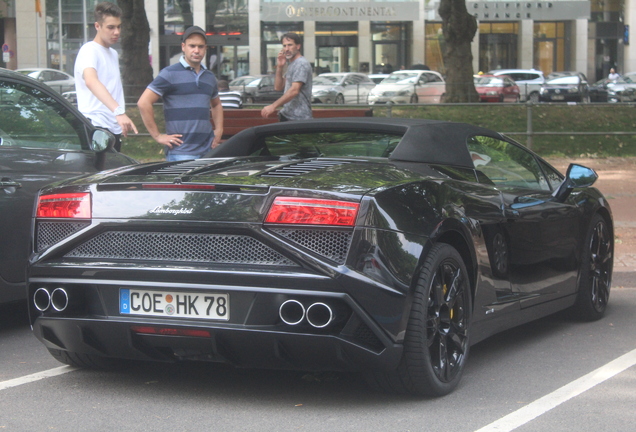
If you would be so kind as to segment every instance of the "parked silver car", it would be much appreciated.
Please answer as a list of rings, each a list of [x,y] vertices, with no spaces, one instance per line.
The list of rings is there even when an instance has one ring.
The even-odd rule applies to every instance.
[[[369,92],[377,85],[365,74],[352,72],[350,73],[323,73],[313,79],[312,86],[312,95],[313,103],[340,104],[366,104]]]
[[[67,73],[56,69],[40,68],[26,68],[22,69],[18,69],[15,71],[44,83],[52,88],[59,93],[63,93],[69,91],[75,91],[75,86],[74,77]]]

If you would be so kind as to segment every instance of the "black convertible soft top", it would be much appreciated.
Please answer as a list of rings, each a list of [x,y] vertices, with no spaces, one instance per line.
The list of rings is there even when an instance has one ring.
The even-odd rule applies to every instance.
[[[432,120],[366,117],[364,118],[339,118],[317,119],[302,121],[293,121],[253,127],[242,131],[229,139],[215,149],[211,150],[205,157],[237,157],[250,155],[262,145],[262,141],[265,137],[279,134],[323,132],[366,132],[389,133],[402,135],[402,139],[388,159],[392,160],[456,166],[475,168],[466,144],[469,138],[477,134],[504,140],[501,134],[488,129],[463,123]]]

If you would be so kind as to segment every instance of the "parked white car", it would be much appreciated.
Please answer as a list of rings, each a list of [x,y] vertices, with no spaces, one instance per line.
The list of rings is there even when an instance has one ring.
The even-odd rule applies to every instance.
[[[441,74],[435,71],[413,70],[402,70],[393,72],[372,90],[369,94],[368,103],[373,104],[400,103],[440,103],[445,92],[445,83]]]
[[[520,101],[527,101],[528,99],[537,104],[539,100],[539,93],[542,86],[545,82],[545,79],[542,71],[533,69],[499,69],[490,71],[487,73],[495,76],[506,75],[512,79],[518,85],[520,92]]]
[[[74,77],[67,73],[56,69],[40,68],[27,68],[23,69],[18,69],[15,71],[39,81],[49,86],[59,93],[63,93],[69,91],[74,91],[75,89]]]

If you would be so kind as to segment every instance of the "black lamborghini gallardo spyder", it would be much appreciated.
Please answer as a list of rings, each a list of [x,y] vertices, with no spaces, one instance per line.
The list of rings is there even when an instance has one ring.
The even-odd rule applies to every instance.
[[[499,133],[466,124],[423,120],[366,118],[301,121],[261,126],[242,131],[197,161],[146,163],[69,180],[44,188],[37,197],[28,280],[29,311],[35,334],[59,361],[76,366],[105,367],[121,359],[166,361],[193,360],[228,363],[240,367],[360,371],[378,388],[410,394],[444,395],[458,386],[471,345],[495,333],[565,309],[586,321],[603,317],[609,297],[613,260],[613,223],[608,201],[593,186],[597,173],[580,165],[571,165],[564,176],[534,153]]]

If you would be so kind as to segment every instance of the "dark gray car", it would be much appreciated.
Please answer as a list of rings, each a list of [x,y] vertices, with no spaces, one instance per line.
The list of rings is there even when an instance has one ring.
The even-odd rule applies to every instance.
[[[112,150],[114,135],[97,129],[67,101],[51,88],[16,72],[0,70],[0,239],[0,303],[24,299],[26,295],[25,286],[25,267],[29,248],[30,222],[34,205],[34,198],[38,190],[45,185],[80,175],[133,164],[135,160]]]

